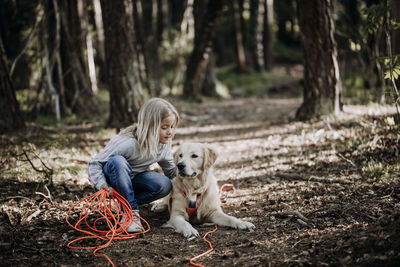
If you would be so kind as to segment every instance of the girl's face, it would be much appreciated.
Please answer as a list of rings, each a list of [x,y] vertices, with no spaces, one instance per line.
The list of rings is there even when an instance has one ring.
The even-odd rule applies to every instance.
[[[169,140],[173,137],[175,129],[176,121],[174,114],[170,114],[161,121],[161,125],[159,135],[159,143],[163,144],[167,144]]]

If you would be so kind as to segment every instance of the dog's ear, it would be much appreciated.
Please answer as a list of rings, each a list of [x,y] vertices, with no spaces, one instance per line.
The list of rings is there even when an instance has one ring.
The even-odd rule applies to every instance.
[[[208,146],[205,146],[204,149],[204,169],[206,169],[212,166],[215,162],[217,158],[217,154],[213,149]]]
[[[177,150],[173,153],[174,163],[177,164],[179,159],[177,158],[180,156],[178,156],[180,152],[178,150],[180,149]]]

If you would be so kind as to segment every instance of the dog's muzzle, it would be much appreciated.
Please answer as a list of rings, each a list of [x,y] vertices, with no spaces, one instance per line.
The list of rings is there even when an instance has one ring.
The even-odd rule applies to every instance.
[[[183,162],[179,162],[177,165],[179,174],[180,176],[185,177],[189,176],[194,177],[197,175],[197,172],[194,172],[190,174],[187,173],[185,169],[186,168],[186,164]]]

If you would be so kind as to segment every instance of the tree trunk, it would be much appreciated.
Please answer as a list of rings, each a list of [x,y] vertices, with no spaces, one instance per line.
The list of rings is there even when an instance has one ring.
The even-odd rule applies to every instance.
[[[160,59],[160,45],[165,35],[164,32],[166,27],[167,27],[165,19],[163,19],[167,14],[165,13],[165,9],[168,9],[168,3],[165,3],[165,1],[156,0],[152,0],[152,14],[150,35],[148,39],[148,44],[146,48],[148,61],[148,70],[150,82],[150,87],[151,93],[155,96],[160,96],[162,87],[161,82],[161,78],[164,72],[162,66]],[[163,5],[167,5],[167,8],[163,7]]]
[[[89,22],[88,12],[87,11],[88,7],[88,3],[83,0],[78,0],[77,5],[80,24],[82,31],[82,41],[85,45],[87,53],[83,55],[85,59],[84,62],[86,63],[87,69],[89,75],[91,87],[92,92],[96,93],[98,89],[97,84],[96,69],[95,71],[94,56],[92,36],[92,31],[91,26]]]
[[[265,8],[264,4],[266,0],[251,0],[250,5],[251,15],[250,17],[251,21],[252,41],[252,53],[254,60],[254,68],[258,71],[264,70],[264,48],[263,43],[264,21],[264,16]]]
[[[237,69],[239,72],[243,72],[245,69],[246,63],[245,52],[243,44],[243,37],[241,24],[240,17],[239,5],[238,0],[232,0],[230,1],[231,5],[231,10],[234,24],[233,31],[234,29],[235,50]]]
[[[399,55],[400,53],[400,30],[398,29],[392,31],[393,40],[392,47],[393,51],[393,55]],[[392,8],[393,16],[392,14],[393,17],[397,22],[400,21],[400,1],[393,1],[393,10]],[[400,80],[398,79],[394,82],[396,82],[397,88],[400,88]]]
[[[145,43],[143,33],[142,23],[143,17],[141,3],[139,0],[133,0],[133,17],[135,33],[135,48],[137,52],[137,58],[139,70],[139,75],[141,83],[146,85],[145,87],[149,89],[151,93],[157,90],[152,89],[152,84],[149,80],[148,65],[148,61],[146,56],[144,46],[145,48]],[[156,93],[155,95],[160,95]]]
[[[272,67],[272,52],[273,36],[272,32],[273,22],[273,0],[265,0],[264,3],[264,14],[263,41],[264,61],[265,69],[269,71]]]
[[[201,11],[198,6],[204,2],[197,0],[194,5],[195,11],[195,41],[194,48],[187,65],[186,74],[183,93],[186,98],[197,98],[201,93],[206,74],[212,47],[212,41],[216,28],[217,20],[221,13],[224,4],[224,0],[210,0],[203,12],[202,21],[198,23],[198,16],[196,13]]]
[[[398,28],[397,30],[393,30],[391,34],[392,34],[393,38],[392,39],[392,44],[393,54],[396,55],[400,54],[400,31]],[[395,21],[399,22],[400,18],[400,1],[393,1],[392,3],[393,7],[391,8],[392,16],[395,20]]]
[[[0,121],[0,133],[3,133],[9,131],[17,130],[25,127],[24,121],[22,116],[20,112],[18,103],[16,99],[15,92],[10,79],[9,72],[7,56],[3,46],[2,40],[0,37],[0,110],[1,114]]]
[[[99,69],[98,80],[100,84],[104,81],[105,73],[105,57],[104,36],[104,30],[100,0],[93,0],[93,8],[95,25],[96,31],[95,29],[96,35],[95,41],[96,55],[96,65],[97,65]]]
[[[333,37],[334,27],[331,12],[331,0],[321,1],[319,0],[305,1],[297,0],[298,8],[299,23],[302,34],[303,49],[304,57],[304,102],[298,110],[296,116],[299,120],[305,120],[323,115],[333,113],[338,114],[341,108],[341,86],[337,58],[336,44]]]
[[[87,19],[80,16],[78,9],[78,0],[72,0],[70,1],[60,1],[59,12],[60,13],[61,33],[60,48],[59,46],[63,75],[59,79],[63,78],[63,87],[65,87],[65,96],[61,95],[68,109],[70,109],[73,113],[84,114],[90,114],[97,111],[97,105],[90,78],[88,61],[86,56],[88,48],[87,45],[87,37],[86,30],[82,28],[82,20]],[[51,51],[51,53],[57,53],[57,51]]]
[[[135,48],[132,0],[117,0],[113,1],[103,0],[101,2],[103,13],[103,19],[105,31],[105,47],[107,67],[106,72],[107,73],[106,82],[110,95],[110,112],[107,126],[119,128],[130,124],[135,121],[140,105],[143,100],[143,92],[142,85],[139,78],[139,72]]]
[[[202,95],[210,97],[217,97],[218,95],[216,90],[216,86],[217,80],[214,69],[214,60],[213,53],[210,53],[208,63],[206,68],[206,72],[201,92]]]

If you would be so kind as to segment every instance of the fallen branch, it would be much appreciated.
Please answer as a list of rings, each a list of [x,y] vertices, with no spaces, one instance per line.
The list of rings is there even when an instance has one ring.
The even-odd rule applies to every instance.
[[[53,203],[52,197],[50,192],[47,186],[45,184],[44,186],[45,190],[46,188],[47,194],[46,196],[44,193],[40,192],[36,192],[34,193],[42,196],[45,197],[45,198],[50,200],[51,203]]]
[[[297,222],[305,226],[308,226],[308,219],[301,213],[297,210],[294,210],[290,207],[291,206],[285,203],[281,203],[290,209],[285,211],[273,213],[272,215],[285,216],[293,216],[297,217]]]
[[[360,174],[363,179],[364,177],[364,175],[362,169],[358,166],[352,161],[341,154],[341,153],[337,153],[338,156],[347,162],[355,168],[356,168],[359,173]]]
[[[30,198],[22,196],[9,196],[11,197],[7,197],[4,199],[0,201],[3,201],[13,199],[21,199],[32,200]]]
[[[48,190],[46,184],[48,185],[52,185],[52,183],[53,169],[49,168],[37,154],[33,151],[31,151],[34,155],[37,159],[38,158],[41,163],[44,167],[44,169],[42,168],[37,168],[30,159],[26,151],[22,148],[23,153],[25,157],[30,164],[32,168],[36,171],[40,173],[44,173],[46,180],[45,188]]]
[[[25,219],[26,218],[22,219],[21,223],[24,224],[28,223],[34,218],[38,216],[41,212],[41,210],[39,209],[37,210],[30,215]]]
[[[8,209],[4,209],[4,211],[6,214],[8,218],[11,225],[14,226],[18,223],[17,219],[15,217]]]
[[[357,168],[357,166],[354,162],[349,159],[345,158],[341,153],[337,153],[337,155],[349,163],[354,167]]]
[[[297,223],[298,221],[301,225],[305,226],[308,226],[308,223],[300,219],[297,219]]]
[[[298,174],[288,173],[280,173],[278,172],[274,175],[277,176],[277,177],[289,180],[293,180],[310,181],[325,183],[329,183],[352,184],[353,182],[351,181],[339,178],[329,178],[321,177],[311,176],[308,178],[305,177]]]

